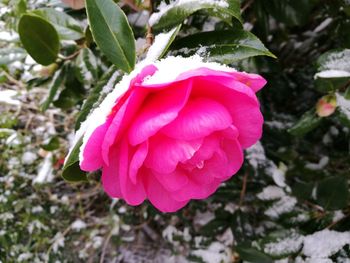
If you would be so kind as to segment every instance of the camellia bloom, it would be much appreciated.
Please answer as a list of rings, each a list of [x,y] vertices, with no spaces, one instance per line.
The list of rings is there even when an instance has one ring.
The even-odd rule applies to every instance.
[[[102,168],[102,186],[109,196],[123,199],[130,205],[140,205],[146,198],[162,212],[173,212],[183,207],[192,199],[203,199],[213,194],[222,182],[228,179],[239,170],[243,162],[243,150],[257,142],[262,133],[263,119],[255,93],[265,85],[266,81],[259,75],[240,72],[215,63],[204,63],[198,56],[193,58],[170,57],[148,65],[138,66],[136,70],[122,80],[82,125],[78,135],[84,133],[83,143],[80,149],[80,168],[85,171],[94,171]]]
[[[72,8],[75,9],[80,9],[84,8],[85,4],[85,0],[62,0],[62,2],[66,4]]]

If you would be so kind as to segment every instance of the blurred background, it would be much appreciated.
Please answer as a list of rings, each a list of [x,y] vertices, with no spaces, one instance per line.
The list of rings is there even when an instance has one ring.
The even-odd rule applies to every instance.
[[[268,85],[258,94],[265,120],[263,139],[246,151],[246,160],[240,172],[220,187],[218,191],[207,200],[193,201],[178,213],[162,214],[146,203],[137,207],[130,207],[121,200],[112,200],[103,191],[99,181],[99,173],[89,174],[87,182],[69,183],[62,178],[63,161],[72,142],[77,120],[86,118],[86,99],[92,94],[105,94],[119,77],[111,79],[110,63],[93,42],[87,24],[85,10],[72,10],[58,1],[38,0],[0,0],[0,262],[206,262],[210,263],[231,262],[341,262],[350,262],[350,206],[349,195],[350,161],[349,149],[350,127],[350,2],[346,0],[245,0],[240,2],[243,24],[232,18],[229,24],[211,10],[201,9],[187,18],[169,52],[174,55],[190,55],[196,52],[205,57],[215,54],[215,60],[245,71],[259,73],[268,80]],[[21,14],[33,10],[53,24],[60,35],[61,56],[59,62],[44,66],[39,64],[30,57],[19,38],[17,27]],[[118,2],[127,15],[135,35],[138,53],[141,58],[147,48],[145,36],[149,12],[145,2],[128,0]],[[253,38],[233,41],[230,37],[240,30],[254,33],[262,42]],[[242,46],[255,55],[237,56],[236,47],[242,52]],[[217,43],[222,45],[220,49],[205,53]],[[262,43],[277,59],[263,55],[269,52],[261,47]],[[153,1],[155,11],[161,1]],[[197,35],[210,31],[207,35]]]

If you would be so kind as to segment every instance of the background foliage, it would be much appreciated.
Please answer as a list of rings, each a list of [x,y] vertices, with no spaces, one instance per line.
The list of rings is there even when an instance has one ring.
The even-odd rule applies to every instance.
[[[349,150],[350,106],[350,7],[348,0],[243,0],[199,1],[179,0],[164,9],[165,2],[138,1],[86,0],[87,9],[72,10],[58,1],[2,0],[0,4],[0,153],[0,262],[241,262],[349,262],[350,254]],[[262,74],[269,82],[259,95],[265,119],[264,134],[262,141],[246,151],[246,161],[239,173],[226,183],[208,200],[192,202],[176,214],[161,214],[147,204],[131,208],[120,200],[110,200],[101,190],[98,173],[86,175],[77,168],[74,150],[65,166],[62,161],[72,141],[74,131],[123,74],[132,70],[135,64],[146,56],[156,58],[168,55],[188,56],[198,54],[208,60],[228,64],[240,70]],[[147,53],[151,40],[151,29],[147,25],[150,12],[155,12],[150,21],[156,40],[152,52]],[[167,41],[157,42],[157,34],[171,32],[163,36]],[[84,182],[68,183],[62,179],[61,174],[66,180]],[[325,105],[331,108],[325,115]]]

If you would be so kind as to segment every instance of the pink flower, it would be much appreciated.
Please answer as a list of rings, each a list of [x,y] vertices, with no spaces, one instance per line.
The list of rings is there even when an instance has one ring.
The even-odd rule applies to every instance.
[[[66,4],[72,8],[75,9],[80,9],[84,8],[85,4],[85,1],[83,0],[62,0],[62,2]]]
[[[213,194],[222,182],[227,180],[241,168],[243,161],[243,150],[257,142],[262,133],[263,119],[255,93],[265,85],[266,81],[259,75],[237,72],[227,67],[214,63],[205,63],[196,58],[187,59],[175,57],[170,57],[159,62],[138,69],[130,76],[123,79],[107,97],[100,107],[94,111],[82,128],[86,130],[80,153],[80,166],[82,170],[91,171],[102,169],[102,186],[109,196],[123,199],[130,205],[140,205],[146,198],[162,212],[173,212],[183,207],[192,199],[203,199]]]

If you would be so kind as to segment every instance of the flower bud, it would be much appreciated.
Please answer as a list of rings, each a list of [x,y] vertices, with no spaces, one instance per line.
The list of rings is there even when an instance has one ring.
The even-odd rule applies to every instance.
[[[333,114],[335,111],[337,104],[336,98],[335,95],[329,95],[322,97],[317,103],[316,107],[316,111],[319,117],[327,117]]]

